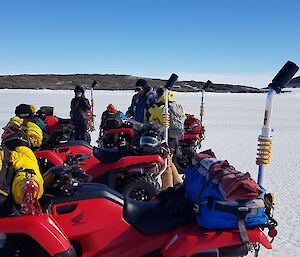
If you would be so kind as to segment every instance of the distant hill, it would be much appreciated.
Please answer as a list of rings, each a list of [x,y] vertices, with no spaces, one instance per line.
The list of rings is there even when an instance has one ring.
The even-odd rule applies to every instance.
[[[9,89],[51,89],[55,90],[58,89],[63,90],[70,89],[74,89],[75,85],[80,84],[87,85],[91,85],[95,79],[98,83],[97,90],[130,90],[134,89],[135,81],[140,78],[131,75],[99,74],[81,74],[59,75],[52,74],[42,75],[29,75],[25,74],[23,75],[8,75],[0,76],[0,89],[8,88]],[[215,92],[250,93],[261,93],[264,91],[257,88],[240,85],[218,84],[214,84],[206,91]],[[188,81],[180,81],[175,83],[174,90],[177,91],[192,92],[196,90],[200,90],[206,82]],[[164,86],[166,80],[145,78],[149,83],[152,86],[156,88]]]
[[[288,83],[288,87],[293,88],[299,88],[300,86],[300,76],[294,78]]]

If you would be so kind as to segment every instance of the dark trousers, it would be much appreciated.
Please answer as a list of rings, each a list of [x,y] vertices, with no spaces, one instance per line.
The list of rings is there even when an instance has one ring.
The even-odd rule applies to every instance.
[[[73,120],[73,124],[75,128],[75,140],[83,140],[88,142],[87,123],[88,123],[87,120]]]

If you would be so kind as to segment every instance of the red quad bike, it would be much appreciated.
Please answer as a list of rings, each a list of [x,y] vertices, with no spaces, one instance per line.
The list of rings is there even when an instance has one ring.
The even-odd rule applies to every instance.
[[[62,143],[65,143],[69,141],[74,140],[75,131],[74,130],[74,126],[72,120],[68,118],[61,118],[54,115],[53,110],[54,112],[54,107],[50,106],[42,106],[37,112],[37,117],[41,119],[45,124],[47,128],[47,136],[45,141],[42,146],[50,148]],[[91,140],[90,133],[88,132],[92,131],[93,116],[91,110],[88,110],[88,121],[89,127],[86,136],[89,143]]]
[[[157,147],[157,149],[161,149],[161,154],[146,154],[143,152],[131,149],[122,150],[114,149],[104,149],[96,147],[93,147],[84,141],[70,141],[68,142],[57,146],[52,149],[35,151],[35,154],[39,161],[41,166],[41,170],[45,172],[49,167],[63,165],[64,162],[69,155],[83,154],[89,157],[84,163],[79,164],[92,178],[93,182],[101,182],[115,189],[124,195],[131,197],[137,200],[143,200],[148,201],[156,194],[160,187],[158,179],[166,168],[165,156],[163,148]]]
[[[88,174],[92,176],[93,182],[102,182],[117,190],[123,194],[137,200],[148,201],[155,195],[160,187],[158,180],[160,176],[166,169],[167,165],[166,161],[167,151],[162,145],[162,140],[155,136],[151,138],[148,137],[144,144],[141,148],[147,148],[148,155],[145,151],[140,152],[132,149],[121,150],[115,149],[103,149],[95,147],[94,148],[84,142],[72,141],[62,145],[55,146],[54,149],[36,151],[35,154],[46,171],[51,166],[56,166],[63,165],[63,161],[71,154],[84,154],[90,158],[81,166]],[[172,75],[167,83],[173,85],[175,81],[171,81]]]
[[[173,162],[177,168],[179,173],[184,174],[187,166],[191,164],[192,157],[197,153],[197,150],[201,148],[201,143],[205,138],[205,130],[200,120],[195,117],[195,116],[190,114],[186,114],[186,119],[184,125],[184,135],[180,138],[178,146],[173,157]]]
[[[180,174],[184,174],[186,167],[191,163],[192,157],[196,154],[197,150],[201,148],[201,143],[205,138],[205,130],[200,120],[195,117],[195,116],[190,114],[186,114],[187,117],[184,124],[184,135],[179,139],[179,144],[173,157],[173,161],[177,168]],[[103,130],[102,135],[98,140],[99,146],[106,148],[112,148],[125,149],[132,145],[134,135],[133,128],[128,125],[123,126],[118,128],[112,128]]]
[[[204,231],[190,215],[170,215],[166,208],[159,203],[151,202],[140,202],[123,196],[112,189],[102,184],[78,183],[70,173],[74,172],[75,166],[52,167],[45,175],[45,187],[46,193],[42,202],[42,212],[32,195],[33,189],[30,183],[26,189],[26,198],[23,210],[0,218],[0,236],[5,239],[1,242],[0,257],[7,257],[15,256],[24,257],[113,257],[117,256],[130,257],[162,257],[195,256],[236,257],[246,255],[250,249],[257,250],[261,244],[268,249],[273,248],[260,228],[246,230],[250,241],[244,244],[240,238],[240,234],[238,230],[220,231]],[[54,180],[49,183],[50,174],[54,174]],[[54,191],[60,192],[56,195],[52,195]],[[70,183],[66,183],[68,179]]]
[[[186,114],[186,119],[184,125],[184,129],[185,131],[183,137],[179,141],[179,145],[177,148],[173,157],[173,161],[177,168],[180,174],[184,174],[186,167],[190,165],[192,158],[197,152],[197,150],[201,148],[201,143],[205,138],[205,130],[203,125],[204,105],[204,92],[213,84],[209,79],[204,85],[194,90],[199,91],[200,88],[202,93],[201,99],[200,114],[200,120],[195,117],[194,115]]]

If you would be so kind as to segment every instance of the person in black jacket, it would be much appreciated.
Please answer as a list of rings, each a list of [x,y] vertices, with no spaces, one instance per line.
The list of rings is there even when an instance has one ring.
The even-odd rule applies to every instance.
[[[91,107],[89,100],[85,97],[84,93],[85,89],[82,85],[77,85],[74,90],[76,96],[72,99],[71,104],[71,108],[70,115],[73,122],[73,124],[75,128],[75,139],[78,140],[83,140],[88,141],[87,129],[88,127],[88,111]]]

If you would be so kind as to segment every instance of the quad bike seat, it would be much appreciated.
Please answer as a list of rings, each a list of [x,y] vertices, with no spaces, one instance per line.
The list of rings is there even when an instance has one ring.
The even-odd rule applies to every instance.
[[[153,202],[145,202],[137,201],[127,197],[124,197],[124,201],[123,214],[124,218],[128,223],[141,232],[145,234],[155,234],[159,233],[176,228],[183,225],[190,224],[196,222],[194,218],[189,213],[185,214],[170,215],[167,209],[159,203]]]
[[[128,150],[110,149],[106,149],[95,147],[93,149],[93,156],[103,163],[106,164],[115,162],[124,157],[138,155],[132,150]]]
[[[98,198],[104,198],[123,206],[123,201],[124,197],[119,193],[111,188],[103,184],[88,183],[84,183],[77,189],[73,195],[69,196],[56,196],[56,197],[52,199],[52,203],[56,204],[75,201],[91,199]]]

